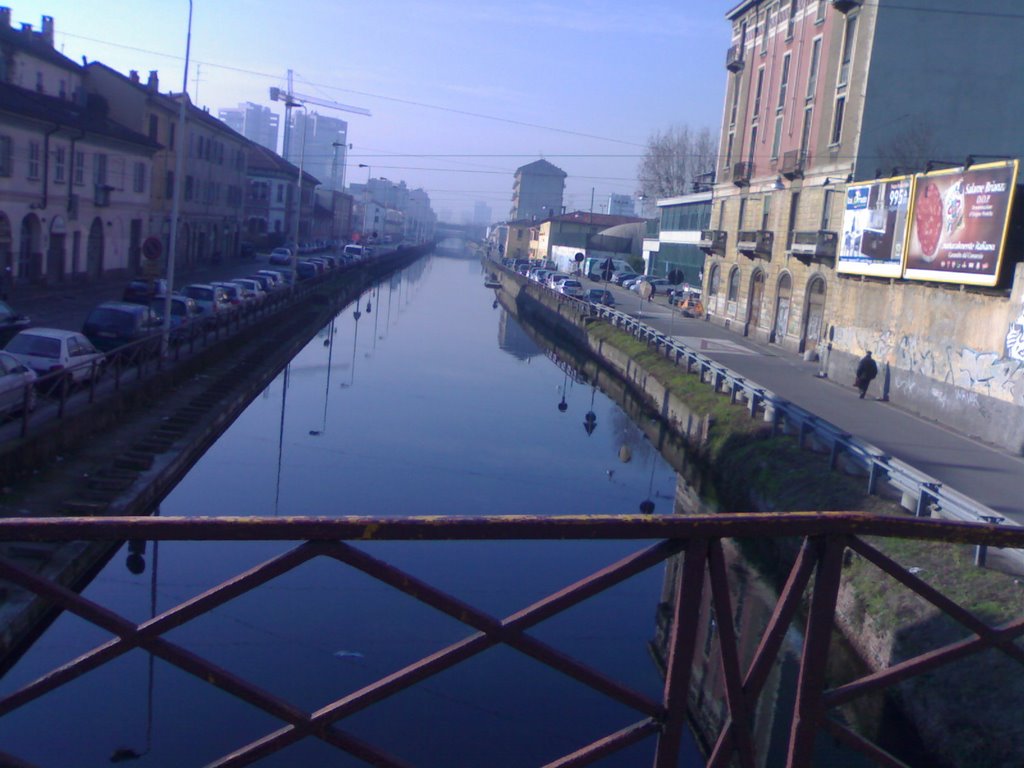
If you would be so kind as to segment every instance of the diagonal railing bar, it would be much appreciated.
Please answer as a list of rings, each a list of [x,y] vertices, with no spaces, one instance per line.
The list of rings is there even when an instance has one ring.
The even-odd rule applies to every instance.
[[[137,647],[141,647],[175,666],[293,726],[310,722],[307,714],[245,680],[158,636],[154,627],[157,621],[165,619],[173,626],[180,625],[180,611],[176,610],[146,622],[149,631],[142,633],[139,626],[79,595],[0,559],[0,577],[22,586],[50,600],[62,608],[118,636],[87,655],[87,661],[95,666],[97,660],[109,660]],[[321,544],[303,546],[250,570],[245,576],[256,583],[262,583],[306,561],[317,554]],[[361,742],[335,728],[323,728],[316,734],[336,747],[370,753]],[[222,590],[216,588],[194,600],[205,602],[207,611],[210,603],[243,587],[243,577],[235,577]],[[47,680],[30,684],[35,699]],[[50,679],[55,679],[70,672],[67,666],[59,669]],[[1,702],[26,695],[24,688]],[[383,753],[373,753],[385,760]],[[392,761],[397,768],[401,763]]]
[[[590,765],[624,748],[639,742],[657,732],[661,726],[656,720],[648,719],[626,727],[612,734],[608,735],[573,753],[546,764],[542,768],[577,768]]]
[[[295,724],[281,728],[233,754],[233,761],[216,765],[246,765],[302,739],[322,723],[330,723],[359,711],[504,641],[513,640],[533,653],[541,643],[518,633],[660,562],[680,549],[681,542],[661,542],[647,549],[629,556],[499,622],[358,549],[339,543],[325,545],[325,552],[419,599],[429,597],[435,607],[468,623],[468,617],[475,614],[490,627],[494,621],[494,634],[482,633],[457,642],[315,712],[307,724]],[[645,713],[661,716],[662,712],[658,704],[583,667],[585,674],[583,681]],[[554,660],[576,673],[582,670],[567,665],[570,660],[551,650]]]
[[[666,714],[658,740],[653,768],[675,768],[678,763],[679,750],[688,707],[689,686],[696,643],[696,635],[703,595],[708,547],[708,539],[698,538],[687,541],[683,564],[676,579],[672,627],[670,634],[663,698]]]
[[[823,728],[834,738],[839,742],[871,758],[876,764],[885,768],[911,768],[907,764],[899,760],[885,750],[856,733],[846,726],[827,716],[823,718]]]
[[[834,708],[863,695],[892,686],[905,680],[990,648],[997,642],[1001,643],[1024,635],[1024,619],[1019,619],[994,629],[994,639],[990,640],[974,637],[955,642],[896,664],[878,672],[863,676],[857,680],[825,692],[822,696],[823,707]]]
[[[314,734],[336,747],[376,768],[414,768],[414,764],[396,756],[389,754],[350,735],[343,733],[332,726],[328,726],[323,733]],[[252,744],[241,747],[236,751],[207,764],[206,768],[246,765],[252,764],[254,758],[247,757]],[[264,754],[269,756],[285,747],[278,746]]]
[[[497,619],[356,548],[340,543],[331,548],[333,556],[410,596],[496,639],[642,713],[652,717],[661,716],[661,703],[619,684],[593,669],[576,661],[539,640],[523,633],[527,629],[658,564],[679,551],[683,545],[678,542],[661,542],[647,549],[630,555],[502,620]]]
[[[709,543],[708,562],[712,603],[717,625],[722,668],[725,680],[727,710],[734,725],[732,738],[739,756],[740,763],[743,768],[754,768],[755,756],[747,698],[743,691],[737,640],[733,617],[726,566],[721,541],[716,539]]]
[[[69,611],[111,633],[120,636],[102,644],[31,682],[0,700],[0,717],[62,685],[143,644],[145,638],[161,635],[277,577],[316,556],[320,545],[303,545],[255,567],[137,626],[120,616],[110,612],[77,593],[47,581],[0,558],[0,574]],[[18,578],[11,578],[12,574],[21,574]]]
[[[748,704],[751,708],[760,694],[791,625],[817,560],[816,548],[810,539],[805,539],[790,573],[749,667],[743,685]],[[727,718],[707,763],[707,768],[724,768],[732,753],[734,724],[731,718]]]
[[[821,548],[807,618],[796,692],[796,697],[790,734],[787,768],[795,768],[812,765],[814,743],[823,714],[821,703],[836,602],[841,577],[842,559],[846,536],[820,537],[815,543]]]
[[[854,537],[849,544],[851,548],[877,567],[969,629],[982,639],[991,641],[992,645],[1019,662],[1024,664],[1024,651],[1012,641],[997,641],[992,627],[937,590],[932,586],[900,565],[866,542]]]

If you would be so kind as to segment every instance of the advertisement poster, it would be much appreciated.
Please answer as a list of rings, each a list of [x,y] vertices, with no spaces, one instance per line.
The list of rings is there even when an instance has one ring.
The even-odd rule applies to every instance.
[[[997,282],[1019,164],[1015,160],[974,166],[967,170],[955,169],[918,176],[914,190],[905,271],[905,278],[994,287]]]
[[[903,275],[903,259],[909,209],[913,185],[913,177],[905,176],[849,186],[846,193],[846,201],[836,269],[841,273],[897,278]]]

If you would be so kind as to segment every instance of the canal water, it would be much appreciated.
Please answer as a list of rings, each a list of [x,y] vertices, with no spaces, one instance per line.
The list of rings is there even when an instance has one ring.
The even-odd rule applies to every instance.
[[[343,311],[309,343],[228,430],[161,505],[161,515],[534,515],[637,513],[641,501],[653,499],[657,513],[671,512],[678,478],[617,406],[542,350],[483,286],[479,261],[433,254],[370,290]],[[168,634],[168,639],[310,712],[472,633],[470,629],[333,561],[316,560]],[[341,728],[421,767],[538,766],[641,719],[640,715],[510,649],[498,647],[339,723]],[[0,720],[0,749],[41,766],[101,766],[124,759],[138,766],[198,766],[279,728],[280,722],[142,651],[134,651]],[[645,545],[634,542],[379,543],[360,544],[361,548],[496,616],[505,616]],[[281,543],[150,543],[119,552],[83,594],[139,622],[289,548]],[[539,626],[531,634],[656,699],[663,684],[648,648],[654,633],[665,568],[656,568]],[[5,694],[110,638],[74,616],[62,615],[1,681]],[[363,763],[309,738],[264,761],[261,766],[359,766]],[[654,741],[650,739],[601,763],[604,767],[651,765]],[[683,765],[702,764],[691,741]]]

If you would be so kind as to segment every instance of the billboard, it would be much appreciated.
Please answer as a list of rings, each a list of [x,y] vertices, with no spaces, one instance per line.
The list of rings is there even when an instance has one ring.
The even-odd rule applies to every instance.
[[[908,216],[913,186],[913,177],[904,176],[847,186],[842,230],[840,237],[836,267],[838,273],[867,275],[899,279],[903,273],[904,244],[906,239]]]
[[[993,286],[997,284],[1018,170],[1018,160],[934,172],[917,177],[913,193],[904,276],[908,279],[926,280],[984,286]]]

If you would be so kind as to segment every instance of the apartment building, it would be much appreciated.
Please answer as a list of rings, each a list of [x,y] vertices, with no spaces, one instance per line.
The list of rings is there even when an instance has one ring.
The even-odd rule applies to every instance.
[[[509,215],[509,220],[542,220],[562,213],[566,173],[546,160],[541,159],[520,167],[515,172],[513,189],[512,208]]]

